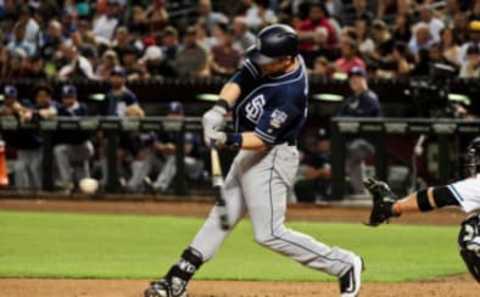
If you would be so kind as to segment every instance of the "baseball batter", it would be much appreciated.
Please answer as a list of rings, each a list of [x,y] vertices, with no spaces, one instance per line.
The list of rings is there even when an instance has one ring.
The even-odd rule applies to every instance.
[[[255,239],[259,244],[291,258],[308,267],[325,272],[339,278],[341,297],[356,297],[360,289],[363,261],[358,255],[340,248],[333,248],[317,241],[311,237],[289,229],[284,226],[287,196],[295,177],[299,161],[299,154],[296,147],[296,139],[304,124],[307,114],[308,81],[306,68],[302,58],[298,53],[298,36],[293,29],[285,25],[272,25],[259,32],[256,45],[247,52],[247,57],[240,71],[223,87],[218,103],[203,116],[204,135],[206,143],[219,147],[232,146],[240,148],[225,181],[223,192],[226,202],[230,223],[232,227],[248,212],[252,222]],[[229,233],[221,229],[218,213],[218,207],[214,207],[206,221],[178,262],[172,266],[164,278],[152,283],[145,293],[145,297],[187,297],[186,289],[188,282],[201,265],[213,257]],[[235,133],[226,133],[222,131],[225,121],[224,117],[230,109],[234,115]]]
[[[464,179],[445,186],[431,187],[410,194],[402,199],[398,199],[385,182],[370,179],[364,183],[373,196],[373,208],[370,216],[369,225],[375,227],[387,221],[393,217],[398,217],[407,212],[428,212],[438,208],[451,207],[456,207],[461,209],[469,215],[462,224],[458,240],[461,255],[468,268],[477,281],[480,282],[480,218],[479,214],[480,206],[480,137],[473,140],[468,147],[466,156],[467,160],[468,177]]]

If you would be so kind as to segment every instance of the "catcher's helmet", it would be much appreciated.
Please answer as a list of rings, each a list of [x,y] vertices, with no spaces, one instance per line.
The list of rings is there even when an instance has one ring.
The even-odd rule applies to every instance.
[[[477,174],[480,166],[480,137],[477,137],[472,140],[467,148],[466,156],[466,160],[465,166],[467,170],[466,174],[469,176],[473,176]]]
[[[474,214],[468,218],[462,223],[458,239],[458,242],[460,250],[460,254],[470,272],[477,281],[480,282],[480,219],[478,214]]]
[[[252,46],[247,52],[247,57],[254,63],[260,65],[269,64],[274,62],[279,58],[291,56],[294,57],[298,54],[298,46],[299,42],[297,33],[294,29],[287,25],[279,24],[271,25],[265,28],[258,33],[257,38],[256,45]]]

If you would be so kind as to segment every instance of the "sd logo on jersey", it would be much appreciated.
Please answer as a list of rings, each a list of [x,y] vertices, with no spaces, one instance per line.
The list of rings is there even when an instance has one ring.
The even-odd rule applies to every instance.
[[[246,106],[245,108],[246,118],[256,124],[263,113],[263,108],[266,102],[263,94],[260,94],[249,102]]]

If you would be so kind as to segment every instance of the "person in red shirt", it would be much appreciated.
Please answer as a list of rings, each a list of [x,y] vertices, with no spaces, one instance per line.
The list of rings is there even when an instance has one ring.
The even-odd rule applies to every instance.
[[[308,18],[303,21],[298,25],[297,29],[301,42],[299,47],[301,51],[312,51],[316,50],[316,41],[318,38],[322,38],[325,31],[327,32],[327,46],[330,48],[334,48],[337,44],[337,35],[336,31],[329,18],[329,13],[324,3],[315,3],[310,5],[309,10],[309,14]],[[316,36],[320,34],[322,36]]]
[[[342,56],[335,61],[335,65],[337,72],[348,73],[355,67],[359,67],[363,69],[367,69],[365,63],[357,54],[357,45],[355,41],[350,38],[346,37],[341,39],[340,48]]]

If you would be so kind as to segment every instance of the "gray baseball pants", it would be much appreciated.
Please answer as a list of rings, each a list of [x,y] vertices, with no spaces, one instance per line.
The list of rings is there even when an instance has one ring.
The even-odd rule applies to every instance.
[[[37,149],[21,149],[17,150],[17,160],[14,166],[15,186],[17,189],[38,190],[42,189],[42,164],[43,156],[42,149],[41,148]]]
[[[348,271],[352,266],[354,256],[352,252],[335,247],[330,247],[307,235],[288,229],[284,224],[287,207],[287,196],[294,181],[299,161],[299,153],[295,146],[276,145],[267,151],[259,152],[242,150],[236,157],[226,179],[223,191],[226,202],[230,223],[233,228],[248,211],[252,223],[255,240],[259,244],[291,258],[308,267],[339,277]],[[203,226],[197,234],[190,246],[202,253],[205,261],[213,257],[231,231],[223,231],[220,226],[217,207],[215,205]]]
[[[93,157],[94,151],[92,143],[89,141],[77,145],[71,144],[59,144],[54,147],[54,155],[57,165],[59,173],[60,181],[62,185],[68,185],[73,183],[73,178],[74,174],[79,180],[90,176],[90,169],[89,160]]]

